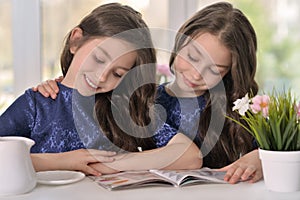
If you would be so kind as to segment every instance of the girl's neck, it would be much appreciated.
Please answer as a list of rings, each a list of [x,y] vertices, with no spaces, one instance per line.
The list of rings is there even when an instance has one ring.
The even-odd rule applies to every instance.
[[[66,75],[62,81],[61,84],[62,84],[70,88],[75,88],[74,83],[75,82],[72,77],[73,76],[68,76],[68,74],[66,74]]]

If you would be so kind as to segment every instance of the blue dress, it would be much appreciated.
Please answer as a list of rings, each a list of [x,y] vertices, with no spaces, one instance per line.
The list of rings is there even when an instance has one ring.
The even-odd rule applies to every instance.
[[[55,100],[43,97],[40,93],[32,91],[31,89],[26,90],[24,94],[19,97],[0,117],[0,136],[21,136],[30,138],[34,140],[35,144],[31,149],[31,153],[41,153],[45,152],[50,153],[64,152],[84,148],[91,148],[96,149],[118,151],[119,149],[104,135],[93,117],[94,97],[87,97],[81,96],[78,92],[59,83],[60,92]],[[156,131],[155,137],[160,138],[160,135],[170,135],[169,139],[176,134],[176,130],[163,122],[159,130]]]
[[[166,83],[165,83],[158,86],[156,103],[160,105],[164,108],[159,111],[162,119],[165,119],[165,122],[177,131],[182,133],[189,137],[198,147],[200,149],[203,142],[200,138],[198,132],[199,125],[200,115],[204,109],[206,104],[206,101],[203,95],[193,98],[184,97],[184,98],[180,97],[176,97],[169,95],[166,91],[165,87]],[[170,131],[171,134],[158,134],[156,138],[156,143],[159,147],[167,144],[169,140],[173,137],[173,131]],[[258,148],[258,144],[254,138],[252,144],[254,149]],[[163,113],[166,112],[166,114]]]
[[[185,98],[171,96],[166,92],[165,87],[166,83],[158,86],[157,93],[156,104],[163,106],[159,110],[162,121],[163,120],[173,128],[174,128],[179,132],[183,133],[196,143],[199,148],[201,147],[201,143],[200,139],[198,135],[198,130],[200,115],[203,110],[205,106],[205,99],[202,95],[194,98],[190,98],[184,97]],[[160,134],[156,136],[157,146],[164,146],[170,140],[173,135],[169,134]]]

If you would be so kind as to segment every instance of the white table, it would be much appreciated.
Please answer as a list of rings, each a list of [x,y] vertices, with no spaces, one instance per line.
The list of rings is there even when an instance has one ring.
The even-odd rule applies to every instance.
[[[180,188],[170,187],[151,187],[117,191],[108,191],[98,185],[89,178],[86,178],[79,182],[67,185],[56,186],[44,185],[38,184],[34,190],[29,193],[22,195],[14,196],[0,197],[0,200],[188,200],[192,199],[199,200],[300,200],[300,192],[288,193],[280,193],[268,191],[265,186],[263,181],[253,184],[245,183],[241,183],[233,185],[227,184],[207,184],[188,186]]]

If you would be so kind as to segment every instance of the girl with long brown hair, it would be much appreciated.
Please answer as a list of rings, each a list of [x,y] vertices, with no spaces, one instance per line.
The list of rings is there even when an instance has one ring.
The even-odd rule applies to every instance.
[[[241,179],[254,182],[262,178],[261,165],[258,156],[256,143],[251,135],[241,127],[225,116],[240,120],[239,115],[232,111],[233,103],[236,99],[244,97],[247,92],[255,95],[258,91],[258,86],[254,78],[256,70],[256,59],[257,41],[255,31],[247,18],[240,10],[225,2],[219,2],[201,9],[183,24],[179,30],[175,40],[175,44],[170,59],[170,68],[175,76],[174,81],[160,85],[158,89],[157,103],[163,105],[167,112],[167,123],[181,132],[189,136],[198,145],[203,155],[203,166],[214,168],[221,168],[227,172],[225,179],[233,184]],[[171,138],[167,136],[160,137],[162,147]]]
[[[152,115],[150,108],[154,101],[156,87],[155,83],[156,57],[149,30],[139,13],[130,7],[116,3],[102,5],[96,8],[88,15],[68,34],[61,57],[61,66],[64,78],[58,86],[60,91],[56,99],[45,98],[40,94],[29,89],[14,102],[0,117],[0,136],[21,136],[33,139],[35,143],[31,150],[34,167],[37,171],[65,169],[72,170],[79,170],[89,174],[109,173],[129,169],[172,168],[196,168],[201,166],[198,148],[182,134],[175,138],[166,147],[155,150],[147,151],[156,147],[152,137],[159,125],[160,130],[177,131],[163,123],[157,124]],[[151,158],[143,162],[135,160],[140,155],[141,159],[157,157],[156,151],[162,152],[163,158],[160,163]],[[108,167],[102,163],[115,161]],[[142,150],[146,152],[133,154],[129,152],[136,152]],[[182,158],[184,162],[176,162]],[[122,153],[116,156],[114,152]]]

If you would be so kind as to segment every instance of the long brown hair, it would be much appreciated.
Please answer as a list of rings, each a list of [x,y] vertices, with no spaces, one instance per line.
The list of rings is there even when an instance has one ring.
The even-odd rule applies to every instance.
[[[137,58],[133,67],[136,68],[136,77],[130,79],[130,81],[121,82],[120,85],[125,85],[125,89],[129,90],[135,82],[147,80],[148,84],[145,84],[136,89],[132,95],[128,97],[130,99],[128,108],[125,106],[121,109],[129,109],[130,116],[123,116],[125,119],[131,117],[134,122],[140,126],[145,126],[150,123],[149,106],[153,103],[155,94],[155,76],[156,70],[155,66],[156,60],[156,56],[151,37],[150,32],[140,13],[128,6],[117,3],[109,3],[96,8],[80,22],[78,26],[83,32],[83,36],[79,43],[75,43],[79,47],[92,37],[115,37],[127,41],[135,47],[137,52]],[[110,92],[96,94],[95,101],[95,116],[102,130],[111,141],[117,146],[127,151],[136,151],[139,146],[146,150],[154,147],[154,143],[149,135],[148,138],[146,133],[138,133],[142,137],[136,137],[123,130],[117,125],[112,112],[112,107],[115,105],[111,103],[112,91]],[[70,39],[71,31],[67,37],[63,51],[61,55],[61,67],[64,76],[66,74],[74,56],[70,51],[71,42]],[[130,94],[124,91],[125,96]]]
[[[228,119],[224,119],[224,114],[240,121],[238,114],[232,111],[233,102],[237,99],[243,97],[247,93],[256,94],[258,90],[258,86],[254,78],[256,70],[257,61],[256,59],[257,41],[255,32],[251,24],[243,13],[239,10],[235,8],[229,3],[223,2],[219,2],[206,7],[196,13],[182,25],[176,37],[175,45],[170,60],[171,67],[177,54],[187,42],[188,38],[193,39],[202,33],[209,33],[218,37],[221,43],[227,47],[231,53],[231,61],[232,65],[230,71],[224,76],[222,81],[216,86],[205,93],[206,104],[205,108],[201,114],[199,128],[199,134],[202,141],[208,136],[208,143],[201,147],[201,150],[210,152],[204,157],[204,165],[210,167],[222,167],[238,159],[241,154],[245,154],[253,149],[253,138],[240,126]],[[225,121],[220,133],[217,129],[219,119]],[[212,141],[214,137],[219,137],[216,144]],[[215,119],[210,120],[213,113]],[[222,95],[222,88],[226,90]]]

